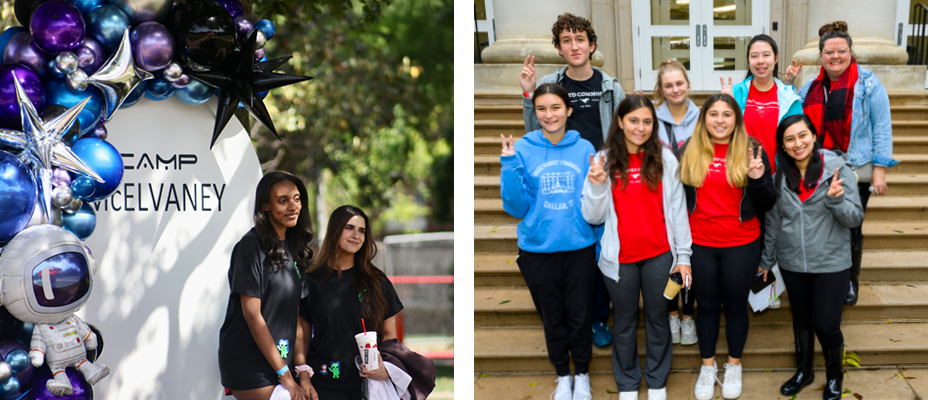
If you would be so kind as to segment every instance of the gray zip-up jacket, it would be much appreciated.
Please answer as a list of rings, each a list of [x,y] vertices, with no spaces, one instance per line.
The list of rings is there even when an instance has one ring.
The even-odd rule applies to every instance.
[[[610,125],[612,121],[612,117],[620,102],[625,96],[623,89],[616,78],[610,76],[596,67],[592,67],[593,70],[602,74],[602,91],[601,100],[599,104],[599,111],[603,133],[603,143],[605,143]],[[523,109],[523,116],[526,132],[542,129],[537,119],[531,98],[523,97],[522,101]],[[551,74],[544,76],[537,81],[538,86],[545,83],[556,83],[563,86],[562,81],[568,67],[564,67]]]
[[[766,217],[765,247],[760,266],[769,271],[776,262],[780,268],[793,272],[808,273],[829,273],[843,271],[851,267],[850,235],[848,229],[861,225],[864,215],[859,196],[856,178],[848,162],[833,152],[826,150],[819,150],[824,157],[824,169],[817,188],[805,202],[801,202],[797,194],[788,188],[779,169],[773,178],[779,181],[779,197],[776,204]],[[839,179],[843,180],[844,195],[832,198],[827,193],[836,168],[839,168]]]

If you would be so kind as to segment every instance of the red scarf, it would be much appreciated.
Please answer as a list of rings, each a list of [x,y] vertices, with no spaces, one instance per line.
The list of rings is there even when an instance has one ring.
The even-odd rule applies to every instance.
[[[832,150],[836,149],[846,152],[849,145],[854,88],[858,77],[858,68],[856,60],[853,56],[850,65],[837,82],[830,82],[830,89],[826,96],[824,84],[829,80],[823,66],[820,70],[820,73],[810,86],[803,104],[803,111],[815,125],[818,135],[817,139],[823,148]]]

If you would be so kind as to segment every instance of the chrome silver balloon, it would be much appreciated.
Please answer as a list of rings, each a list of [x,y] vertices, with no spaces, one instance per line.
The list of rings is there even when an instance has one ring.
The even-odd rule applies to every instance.
[[[183,70],[182,66],[175,62],[170,62],[164,69],[163,75],[165,79],[169,82],[173,82],[180,78],[183,74]]]
[[[134,61],[129,36],[129,29],[125,29],[120,43],[116,51],[95,73],[88,78],[88,82],[100,89],[103,94],[103,112],[101,118],[105,121],[109,121],[115,112],[140,82],[155,77],[150,72],[137,68]]]
[[[66,83],[69,89],[76,92],[82,92],[87,89],[88,83],[88,75],[83,70],[78,68],[69,73],[66,80]]]
[[[78,68],[79,64],[79,60],[75,53],[68,51],[62,51],[57,55],[55,59],[56,65],[60,70],[68,74]]]
[[[73,193],[69,187],[65,186],[56,186],[52,191],[52,204],[56,207],[60,208],[64,208],[68,206],[74,199]]]
[[[13,374],[11,365],[5,361],[0,361],[0,381],[4,382],[8,381]]]
[[[73,214],[80,210],[83,205],[83,201],[78,198],[73,198],[72,200],[66,207],[62,208],[62,212],[69,214]]]
[[[261,29],[257,30],[256,49],[260,49],[264,47],[267,41],[267,39],[266,35]]]

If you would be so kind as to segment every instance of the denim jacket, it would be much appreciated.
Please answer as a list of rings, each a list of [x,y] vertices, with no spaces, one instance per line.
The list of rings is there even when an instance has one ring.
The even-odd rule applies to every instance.
[[[873,162],[874,166],[893,167],[900,162],[892,158],[892,134],[889,98],[884,86],[872,72],[858,66],[858,79],[855,85],[850,141],[848,149],[848,160],[855,169],[869,162]],[[813,80],[808,80],[799,92],[800,98],[804,101]]]
[[[794,91],[791,85],[787,85],[775,77],[774,82],[776,86],[777,94],[778,116],[778,123],[788,116],[802,114],[802,100]],[[743,113],[745,109],[751,83],[755,76],[750,76],[740,83],[733,86],[732,89],[733,96]]]

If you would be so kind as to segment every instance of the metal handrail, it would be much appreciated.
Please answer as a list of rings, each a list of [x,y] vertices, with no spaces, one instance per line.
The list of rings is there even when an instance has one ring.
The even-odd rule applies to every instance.
[[[928,25],[928,6],[920,3],[915,3],[913,13],[914,17],[911,37],[913,44],[909,52],[909,64],[914,65],[928,65],[928,38],[925,37],[926,25]],[[916,31],[920,32],[916,36]]]

